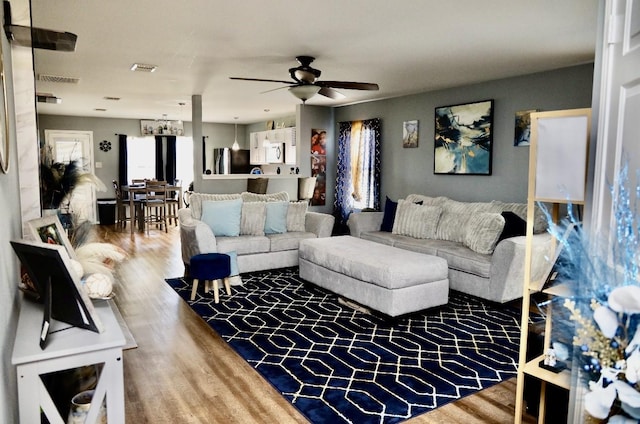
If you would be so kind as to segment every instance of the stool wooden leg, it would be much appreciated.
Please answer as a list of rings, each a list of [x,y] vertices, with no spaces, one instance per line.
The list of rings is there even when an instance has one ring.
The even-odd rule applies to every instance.
[[[227,277],[223,279],[225,288],[226,290],[227,295],[231,295],[230,285],[229,278]]]
[[[218,282],[219,280],[215,279],[217,280],[213,280],[214,299],[214,300],[216,304],[219,303],[219,289]]]
[[[205,287],[204,289],[205,293],[209,293],[209,292],[211,288],[211,281],[209,280],[205,280]]]
[[[194,279],[193,281],[193,285],[191,295],[191,300],[194,300],[196,295],[198,283],[198,279]]]

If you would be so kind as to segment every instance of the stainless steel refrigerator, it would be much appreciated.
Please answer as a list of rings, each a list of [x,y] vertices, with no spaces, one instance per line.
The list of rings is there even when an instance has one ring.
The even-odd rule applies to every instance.
[[[214,174],[249,174],[251,169],[250,164],[250,151],[247,149],[234,150],[230,148],[216,148],[213,150],[214,156]]]

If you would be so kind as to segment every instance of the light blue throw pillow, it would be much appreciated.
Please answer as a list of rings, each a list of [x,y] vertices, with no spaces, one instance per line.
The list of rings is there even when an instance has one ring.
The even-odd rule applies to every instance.
[[[224,253],[230,257],[230,272],[229,276],[235,276],[239,275],[239,270],[237,262],[237,253],[236,251],[233,251]]]
[[[266,202],[266,217],[264,230],[265,234],[270,234],[285,233],[287,230],[287,215],[289,202]]]
[[[215,236],[239,236],[241,219],[242,199],[233,199],[235,200],[212,201],[202,201],[202,215],[201,220],[207,224],[212,230]]]

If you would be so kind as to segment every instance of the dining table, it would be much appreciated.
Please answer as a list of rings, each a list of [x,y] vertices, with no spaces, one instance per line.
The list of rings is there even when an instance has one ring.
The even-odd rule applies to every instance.
[[[142,207],[140,202],[136,202],[136,195],[144,195],[146,191],[146,187],[145,184],[132,184],[121,186],[121,190],[128,193],[129,203],[129,209],[132,216],[131,233],[133,236],[134,230],[133,217],[138,216],[138,228],[140,231],[144,231],[144,226],[145,222],[144,217],[144,208]],[[181,209],[182,189],[181,185],[167,185],[166,189],[169,199],[169,193],[175,194],[178,201],[178,209]],[[139,213],[135,214],[136,208],[139,208]]]

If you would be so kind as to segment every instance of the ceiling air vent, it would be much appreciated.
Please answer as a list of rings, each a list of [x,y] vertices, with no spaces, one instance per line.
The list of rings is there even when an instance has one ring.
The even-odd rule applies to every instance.
[[[104,98],[105,100],[114,101],[118,101],[122,99],[120,97],[106,96]]]
[[[59,83],[74,84],[78,84],[80,80],[79,78],[73,77],[58,76],[52,75],[41,74],[37,77],[39,81],[48,82]]]
[[[131,66],[130,70],[132,71],[139,72],[153,72],[157,69],[156,65],[147,64],[135,63]]]

